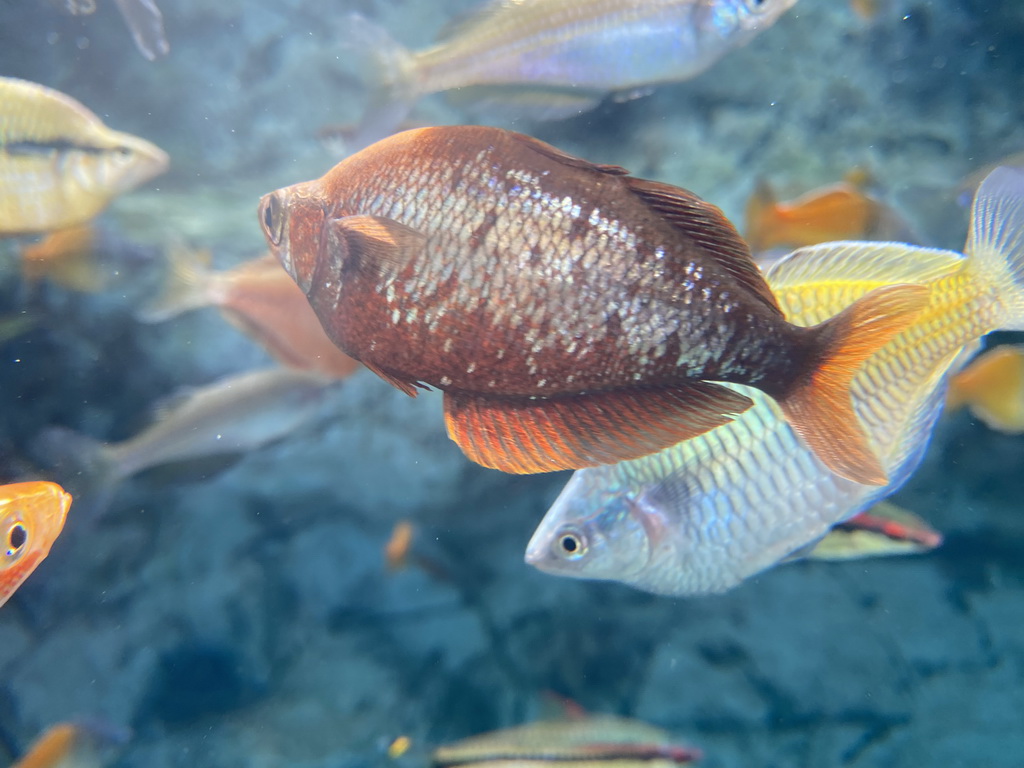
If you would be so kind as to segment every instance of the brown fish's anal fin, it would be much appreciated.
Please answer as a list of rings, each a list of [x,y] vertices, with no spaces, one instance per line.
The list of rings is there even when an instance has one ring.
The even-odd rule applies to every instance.
[[[630,178],[625,181],[630,189],[652,209],[712,257],[735,279],[779,316],[783,314],[775,297],[753,259],[749,247],[729,220],[719,208],[684,189],[659,182]]]
[[[355,215],[331,220],[328,225],[329,231],[328,243],[330,248],[343,248],[354,269],[364,269],[380,275],[397,275],[424,247],[426,236],[414,229],[389,218],[369,215]]]
[[[749,398],[721,385],[700,381],[669,389],[603,392],[549,399],[509,399],[480,397],[466,394],[444,393],[445,417],[449,435],[470,459],[481,465],[514,474],[528,474],[597,466],[646,456],[731,421],[731,415],[741,413],[753,404]]]
[[[418,389],[415,383],[400,379],[368,363],[362,362],[369,370],[388,383],[411,397],[416,397],[418,393]]]
[[[900,284],[880,288],[865,296],[838,315],[816,327],[823,346],[819,365],[779,399],[779,403],[792,428],[831,471],[849,480],[866,485],[883,485],[887,483],[886,471],[870,447],[853,407],[850,390],[852,380],[863,362],[909,325],[928,301],[929,291],[927,286]]]

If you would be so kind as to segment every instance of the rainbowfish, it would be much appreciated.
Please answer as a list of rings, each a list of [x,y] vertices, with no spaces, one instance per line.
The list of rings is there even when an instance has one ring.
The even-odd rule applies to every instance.
[[[36,451],[55,463],[85,469],[98,487],[107,489],[143,470],[166,464],[253,450],[280,439],[313,419],[325,399],[332,381],[322,375],[282,368],[270,368],[226,377],[176,398],[176,402],[165,407],[155,423],[130,439],[112,444],[100,443],[64,427],[50,427],[37,438]]]
[[[576,768],[670,768],[695,762],[703,758],[700,750],[674,742],[666,732],[640,721],[610,716],[594,716],[560,721],[542,721],[479,735],[437,749],[432,755],[431,768],[553,768],[559,764]]]
[[[742,239],[720,210],[682,189],[629,176],[623,168],[591,164],[524,135],[489,127],[458,126],[414,130],[392,136],[345,160],[320,179],[291,186],[263,196],[258,217],[271,248],[306,295],[328,335],[340,349],[410,396],[419,385],[443,389],[447,432],[471,460],[488,467],[521,474],[594,466],[646,455],[724,423],[751,406],[749,397],[712,381],[750,384],[776,398],[796,429],[826,463],[842,476],[878,486],[886,476],[866,443],[850,404],[848,385],[860,362],[911,322],[926,300],[925,288],[888,285],[812,329],[788,324]]]
[[[946,403],[948,409],[954,410],[966,405],[972,415],[992,429],[1009,434],[1024,434],[1024,345],[1004,345],[986,350],[951,378]]]
[[[31,481],[0,486],[0,563],[0,605],[3,605],[48,554],[52,545],[62,531],[72,499],[58,484],[42,481]]]
[[[359,363],[343,353],[330,341],[304,295],[276,258],[270,255],[246,262],[228,271],[213,273],[206,265],[208,260],[176,243],[169,249],[170,275],[164,293],[137,314],[145,322],[159,322],[195,308],[217,306],[227,321],[261,345],[277,360],[288,367],[320,373],[338,379],[346,378],[359,369]]]
[[[854,378],[852,392],[857,413],[891,480],[887,486],[870,488],[836,476],[817,460],[800,441],[773,400],[749,391],[757,403],[739,418],[700,437],[643,459],[575,473],[530,539],[525,560],[545,572],[568,576],[619,581],[647,591],[678,596],[722,592],[819,540],[833,528],[897,489],[918,466],[943,403],[945,380],[964,347],[995,329],[1024,329],[1024,172],[999,168],[980,186],[965,254],[887,243],[830,243],[798,250],[772,268],[766,278],[794,322],[815,323],[886,283],[918,282],[929,287],[930,304],[916,322],[867,361]]]
[[[41,232],[83,224],[96,216],[117,196],[163,173],[169,165],[168,155],[150,142],[106,127],[98,117],[72,98],[44,86],[14,78],[0,77],[0,236]]]
[[[50,727],[40,735],[27,751],[11,768],[101,768],[111,762],[105,758],[110,747],[124,743],[129,737],[126,731],[90,723],[64,722]]]
[[[747,204],[745,238],[753,251],[758,253],[782,246],[801,247],[829,241],[862,239],[873,240],[893,240],[906,238],[910,229],[894,211],[865,192],[860,185],[848,179],[807,192],[794,200],[779,202],[770,184],[763,180],[758,183]]]
[[[502,108],[522,116],[556,120],[591,109],[611,93],[626,98],[654,85],[691,79],[774,23],[797,0],[515,0],[490,0],[467,18],[454,25],[438,44],[412,53],[391,38],[386,31],[355,13],[347,19],[349,44],[366,51],[375,90],[352,149],[357,149],[394,131],[421,95],[448,91],[491,111]]]

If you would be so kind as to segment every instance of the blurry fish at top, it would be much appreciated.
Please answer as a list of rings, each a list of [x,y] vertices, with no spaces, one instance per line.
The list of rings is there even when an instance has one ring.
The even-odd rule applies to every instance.
[[[318,373],[338,379],[346,378],[359,369],[359,363],[339,350],[328,338],[305,296],[274,256],[269,255],[246,262],[228,271],[214,272],[209,269],[209,253],[194,252],[175,242],[168,250],[169,274],[164,293],[140,311],[137,316],[144,322],[160,322],[192,309],[217,306],[226,320],[265,348],[276,360],[289,367]]]
[[[72,499],[58,484],[41,481],[31,481],[0,486],[0,586],[0,607],[4,604],[49,553],[51,546],[62,531]]]
[[[678,743],[664,731],[637,720],[603,715],[556,721],[541,721],[471,737],[450,745],[440,747],[432,754],[431,768],[552,768],[559,765],[592,768],[668,768],[695,763],[703,757],[700,750]]]
[[[23,755],[11,768],[101,768],[112,763],[111,748],[124,744],[130,736],[126,729],[116,729],[106,725],[78,722],[63,722],[52,726],[42,733]]]
[[[117,196],[161,174],[168,168],[169,158],[161,149],[143,139],[110,129],[80,103],[61,93],[46,87],[14,78],[0,77],[0,236],[36,233],[83,224],[96,216]]]
[[[721,592],[813,545],[836,525],[847,521],[899,487],[918,467],[943,404],[947,377],[965,349],[993,329],[1024,330],[1024,172],[999,168],[980,186],[965,254],[892,243],[830,243],[800,249],[771,269],[766,277],[793,322],[813,323],[884,284],[915,282],[928,286],[931,299],[927,308],[908,329],[868,359],[854,378],[852,390],[856,412],[891,481],[883,488],[854,484],[832,473],[799,441],[774,401],[749,390],[757,404],[733,421],[699,437],[640,460],[576,472],[544,518],[528,545],[526,560],[542,570],[559,575],[619,581],[647,591],[678,596]]]
[[[49,427],[36,439],[33,450],[40,458],[67,474],[83,472],[91,490],[98,496],[111,492],[118,483],[143,470],[167,464],[255,450],[282,438],[311,421],[318,413],[330,390],[331,381],[322,375],[282,368],[274,368],[233,375],[181,394],[162,407],[155,422],[136,436],[118,443],[104,444],[64,427]]]
[[[947,408],[954,410],[966,406],[972,415],[991,429],[1008,434],[1015,435],[1024,433],[1024,345],[1004,345],[988,349],[972,361],[962,370],[952,377],[947,397]]]
[[[808,559],[834,561],[924,553],[933,550],[942,543],[942,535],[913,513],[887,501],[880,501],[869,509],[833,527],[822,539],[812,546],[793,555],[788,559]]]
[[[883,5],[886,4],[887,0],[850,0],[850,7],[858,17],[865,21],[871,21],[875,19],[880,12]]]
[[[523,474],[593,466],[646,455],[724,423],[750,406],[750,398],[714,382],[747,383],[775,397],[799,433],[835,472],[867,484],[884,484],[886,475],[867,445],[851,406],[848,385],[859,364],[911,321],[924,305],[928,291],[916,286],[887,286],[812,329],[788,323],[741,238],[719,209],[681,188],[631,177],[623,168],[592,164],[522,134],[475,125],[412,130],[390,137],[339,163],[323,177],[266,194],[258,215],[269,245],[307,296],[329,337],[345,352],[409,395],[423,385],[443,389],[447,432],[471,460],[488,467]]]
[[[771,185],[766,180],[759,181],[747,204],[745,237],[752,251],[757,254],[780,247],[795,248],[838,240],[878,240],[915,241],[910,228],[893,209],[867,194],[864,189],[867,179],[863,172],[854,171],[844,181],[818,188],[790,201],[779,202]]]
[[[165,34],[162,15],[154,0],[115,0],[122,17],[129,28],[137,48],[146,59],[153,61],[168,54],[170,47]],[[66,0],[66,7],[72,15],[90,15],[96,11],[96,0]]]
[[[394,131],[419,97],[446,91],[474,104],[485,114],[500,110],[509,114],[538,119],[560,119],[591,109],[609,94],[627,98],[657,84],[687,80],[699,74],[731,50],[742,45],[773,24],[797,0],[516,0],[490,0],[469,16],[451,25],[438,44],[412,53],[393,40],[386,31],[356,13],[347,18],[349,45],[363,49],[372,89],[370,105],[349,151],[356,151]]]

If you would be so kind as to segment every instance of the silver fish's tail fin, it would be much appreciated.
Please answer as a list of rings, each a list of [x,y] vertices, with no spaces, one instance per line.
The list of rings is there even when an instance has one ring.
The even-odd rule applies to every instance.
[[[37,460],[52,470],[52,474],[72,493],[79,509],[87,508],[92,515],[97,515],[106,509],[117,487],[124,478],[112,448],[104,443],[65,427],[52,426],[45,429],[32,441],[31,452]]]
[[[201,253],[190,250],[180,243],[172,243],[168,248],[167,257],[168,263],[166,281],[161,293],[135,312],[136,319],[145,323],[163,322],[185,312],[210,305],[212,301],[208,288],[211,275],[208,261]]]
[[[830,470],[849,480],[866,485],[885,485],[888,479],[880,460],[871,449],[853,407],[850,390],[853,378],[864,361],[913,322],[928,301],[929,289],[921,285],[896,284],[877,289],[859,300],[839,314],[814,328],[819,348],[818,365],[777,399],[791,427]]]
[[[1000,167],[992,171],[979,186],[973,201],[971,227],[965,251],[976,274],[995,288],[998,296],[1006,311],[999,327],[1004,330],[1024,330],[1024,168]]]
[[[358,125],[346,139],[348,154],[356,152],[396,131],[404,119],[408,116],[420,94],[414,56],[409,50],[393,39],[386,30],[356,12],[347,17],[343,46],[353,53],[370,93],[367,107]]]

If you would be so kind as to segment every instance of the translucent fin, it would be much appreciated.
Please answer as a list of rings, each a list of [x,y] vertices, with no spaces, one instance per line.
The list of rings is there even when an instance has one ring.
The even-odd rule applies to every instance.
[[[152,61],[169,53],[170,47],[165,34],[162,15],[154,0],[115,0],[121,14],[129,28],[136,46],[145,58]]]
[[[1024,345],[1005,345],[988,350],[951,378],[946,407],[954,409],[967,404],[973,415],[992,429],[1008,434],[1024,434]]]
[[[31,452],[36,459],[53,470],[52,474],[78,499],[85,503],[93,510],[100,511],[106,507],[118,485],[124,478],[119,465],[116,448],[70,429],[58,426],[45,428],[31,443]]]
[[[753,403],[749,398],[717,384],[697,382],[673,389],[598,393],[547,400],[485,398],[445,392],[445,414],[448,433],[470,459],[481,465],[516,474],[528,474],[609,464],[647,455],[731,421],[731,414],[741,413]]]
[[[168,248],[167,256],[168,262],[166,283],[160,295],[140,308],[136,313],[136,320],[147,323],[162,322],[191,310],[209,306],[214,303],[214,298],[209,288],[213,275],[209,269],[210,255],[208,251],[194,251],[179,243],[172,243]]]
[[[830,320],[816,327],[823,344],[821,361],[811,373],[778,400],[792,428],[831,471],[854,482],[869,485],[884,485],[888,480],[881,463],[870,448],[852,405],[849,386],[862,362],[910,324],[928,301],[929,291],[924,285],[893,285],[875,290]]]
[[[1000,167],[990,173],[980,185],[973,203],[971,229],[965,249],[980,275],[995,286],[1009,312],[1000,327],[1005,330],[1024,330],[1024,169]]]
[[[453,105],[475,114],[484,114],[491,120],[502,118],[509,119],[521,118],[540,121],[565,119],[579,115],[596,107],[607,94],[583,89],[531,87],[512,85],[464,86],[445,93],[445,99]]]
[[[328,243],[331,248],[343,247],[347,256],[346,263],[352,264],[354,269],[367,270],[379,275],[396,275],[422,250],[426,237],[416,230],[389,218],[369,215],[357,215],[330,220],[328,224]]]
[[[866,511],[837,526],[802,556],[808,559],[835,561],[924,553],[941,545],[942,535],[914,513],[883,500]]]

